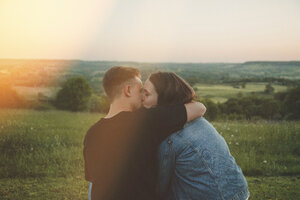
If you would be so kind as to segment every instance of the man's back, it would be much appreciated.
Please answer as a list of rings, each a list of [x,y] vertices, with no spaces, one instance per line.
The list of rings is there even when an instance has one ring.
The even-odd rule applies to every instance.
[[[155,187],[157,180],[157,161],[156,157],[158,147],[162,140],[174,131],[182,128],[186,120],[186,112],[184,106],[183,105],[165,109],[152,109],[153,112],[144,109],[134,112],[122,112],[111,118],[107,119],[102,119],[92,126],[86,135],[84,143],[85,170],[86,174],[86,180],[93,182],[92,191],[92,199],[122,199],[126,200],[151,199],[156,199],[155,194]]]
[[[132,119],[128,119],[128,114],[123,112],[110,119],[102,119],[98,122],[89,130],[85,139],[85,157],[90,157],[90,159],[86,159],[86,179],[93,182],[92,199],[97,199],[98,195],[106,199],[120,199],[117,195],[122,195],[125,200],[130,198],[123,195],[131,195],[130,193],[126,193],[126,190],[130,191],[130,187],[138,180],[134,180],[135,176],[130,177],[129,175],[135,166],[130,166],[130,161],[138,155],[133,155],[134,149],[138,148],[137,144],[135,144],[137,132],[139,128],[137,124],[133,127]],[[125,184],[125,188],[122,183],[125,179],[129,184]],[[135,172],[139,174],[139,171]]]

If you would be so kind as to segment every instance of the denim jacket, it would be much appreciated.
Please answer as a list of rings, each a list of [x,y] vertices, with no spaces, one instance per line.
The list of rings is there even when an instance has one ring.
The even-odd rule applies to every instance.
[[[158,156],[159,160],[159,175],[158,192],[161,199],[176,200],[174,199],[185,200],[246,200],[249,195],[247,183],[240,167],[236,164],[235,160],[230,153],[229,149],[224,139],[208,121],[202,117],[187,124],[182,131],[174,133],[161,143]]]

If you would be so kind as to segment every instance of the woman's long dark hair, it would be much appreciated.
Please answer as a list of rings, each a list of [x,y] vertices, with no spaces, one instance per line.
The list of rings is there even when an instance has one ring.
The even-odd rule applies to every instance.
[[[149,79],[154,86],[155,89],[158,95],[158,100],[157,105],[172,105],[183,104],[188,103],[195,99],[195,92],[193,88],[183,79],[174,73],[172,72],[157,72],[150,75]]]

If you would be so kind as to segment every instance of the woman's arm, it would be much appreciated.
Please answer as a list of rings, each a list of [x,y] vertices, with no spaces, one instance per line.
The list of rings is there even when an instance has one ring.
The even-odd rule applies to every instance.
[[[167,137],[173,133],[180,130],[184,127],[184,124],[197,118],[203,116],[206,110],[205,106],[199,102],[194,102],[186,104],[167,106],[161,106],[153,108],[140,110],[138,114],[141,116],[136,118],[142,118],[143,115],[146,116],[147,123],[147,128],[153,130],[153,132],[157,133],[157,137],[158,137],[157,141],[163,141]]]

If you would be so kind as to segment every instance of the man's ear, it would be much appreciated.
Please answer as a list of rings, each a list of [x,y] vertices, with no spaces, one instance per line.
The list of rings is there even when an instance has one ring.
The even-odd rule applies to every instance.
[[[126,85],[123,89],[124,94],[126,97],[130,97],[131,95],[131,86],[130,85]]]

